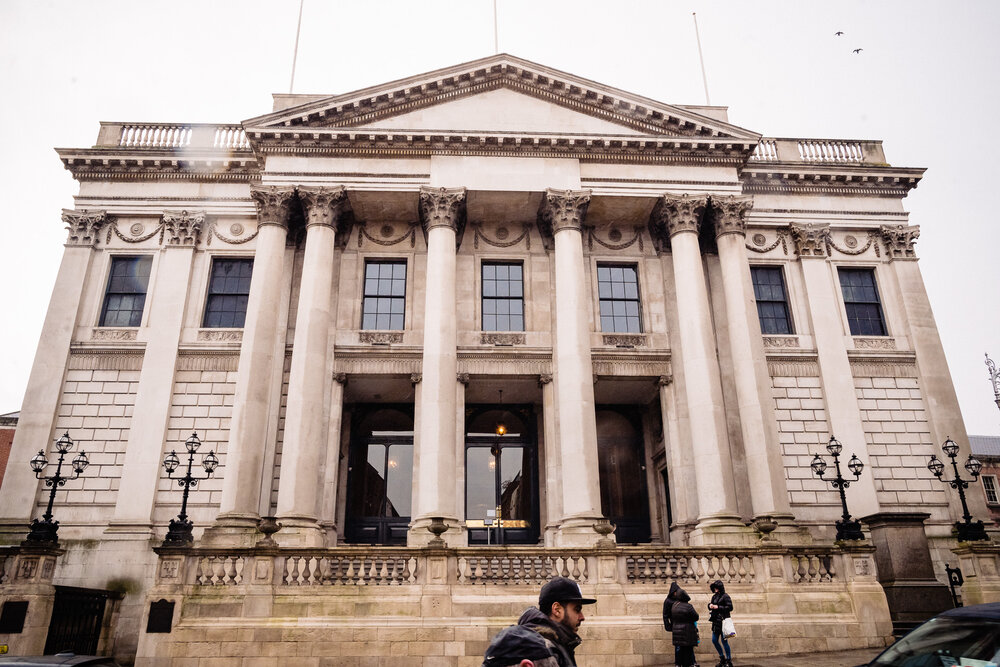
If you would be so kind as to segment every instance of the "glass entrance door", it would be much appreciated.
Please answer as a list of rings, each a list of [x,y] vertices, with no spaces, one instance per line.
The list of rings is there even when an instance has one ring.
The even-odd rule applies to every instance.
[[[596,414],[597,420],[600,484],[603,514],[616,526],[615,536],[618,543],[641,543],[650,541],[649,504],[647,486],[644,447],[639,417],[635,414],[625,414],[616,409],[598,409]]]

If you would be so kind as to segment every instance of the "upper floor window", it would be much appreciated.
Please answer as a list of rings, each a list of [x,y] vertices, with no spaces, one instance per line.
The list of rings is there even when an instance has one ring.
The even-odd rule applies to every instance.
[[[983,486],[986,496],[987,503],[993,505],[1000,504],[1000,497],[998,497],[997,484],[997,480],[995,475],[982,475]]]
[[[602,332],[637,333],[642,332],[640,316],[640,302],[636,267],[632,265],[603,265],[599,264],[597,268],[598,276],[599,300],[601,327]]]
[[[203,321],[203,326],[210,328],[240,328],[244,327],[254,259],[246,258],[229,258],[215,257],[213,261]]]
[[[138,327],[141,323],[153,257],[148,255],[140,256],[112,258],[111,268],[99,325],[111,327]]]
[[[488,262],[482,262],[482,331],[524,331],[523,271],[521,264]]]
[[[366,263],[365,271],[362,330],[404,330],[406,279],[406,260],[371,260]]]
[[[766,335],[771,334],[792,334],[793,332],[782,270],[780,267],[771,267],[759,266],[751,268],[751,273],[759,320],[762,333]]]
[[[879,336],[887,335],[873,269],[840,268],[839,275],[851,335],[858,336],[870,335]]]

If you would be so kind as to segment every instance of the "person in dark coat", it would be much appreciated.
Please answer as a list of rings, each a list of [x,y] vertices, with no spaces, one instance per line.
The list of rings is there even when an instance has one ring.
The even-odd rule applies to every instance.
[[[675,659],[678,667],[696,667],[694,652],[694,648],[699,642],[698,632],[696,622],[699,618],[699,614],[690,603],[690,596],[679,586],[671,610],[672,632],[672,640],[675,647]]]
[[[721,580],[717,580],[710,585],[713,595],[708,606],[710,613],[710,619],[712,627],[712,642],[719,655],[720,660],[716,667],[733,667],[730,648],[727,638],[723,635],[722,628],[723,619],[729,618],[733,609],[733,604],[731,598],[725,591],[724,585]]]
[[[668,593],[663,603],[662,615],[664,628],[668,633],[672,633],[672,626],[671,611],[674,604],[676,595],[680,588],[676,581],[671,583]],[[676,664],[677,651],[677,647],[675,647],[674,653]]]

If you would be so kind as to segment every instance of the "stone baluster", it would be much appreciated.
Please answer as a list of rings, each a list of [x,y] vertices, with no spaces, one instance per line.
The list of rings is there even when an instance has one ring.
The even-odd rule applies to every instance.
[[[250,193],[258,210],[258,232],[252,277],[241,349],[228,444],[223,471],[224,478],[219,513],[216,524],[206,536],[208,542],[250,544],[253,540],[260,509],[263,467],[269,418],[278,408],[271,405],[273,373],[281,371],[282,360],[274,360],[276,343],[283,332],[278,331],[279,315],[283,278],[286,269],[285,247],[295,193],[294,188],[271,186],[251,186]]]
[[[562,479],[573,481],[562,486],[562,519],[558,536],[559,546],[591,546],[601,537],[594,529],[595,522],[602,520],[592,362],[590,343],[591,326],[590,322],[591,300],[583,254],[582,227],[590,201],[590,191],[556,190],[546,189],[539,213],[539,225],[554,238],[556,331],[554,384],[559,417],[559,455]]]
[[[705,275],[699,241],[699,232],[707,204],[707,197],[685,196],[664,195],[654,210],[650,226],[662,246],[670,243],[678,315],[680,352],[679,356],[683,369],[683,382],[690,422],[698,503],[698,525],[689,538],[692,544],[743,542],[744,528],[736,512],[736,501],[724,412],[720,372],[716,351]]]
[[[712,196],[710,205],[722,273],[723,290],[725,295],[727,324],[747,472],[754,518],[778,517],[791,518],[791,513],[771,391],[771,381],[764,350],[759,320],[755,306],[752,281],[745,243],[746,231],[745,214],[753,205],[752,197]]]
[[[422,187],[419,196],[420,214],[427,241],[427,264],[421,389],[417,398],[418,412],[414,468],[417,479],[414,491],[413,523],[408,538],[408,544],[425,544],[432,536],[427,529],[432,517],[442,517],[449,528],[443,537],[450,544],[460,543],[465,532],[458,519],[457,496],[453,485],[446,482],[448,471],[454,471],[458,463],[456,455],[457,354],[456,287],[456,252],[460,231],[464,230],[466,193],[465,188],[438,188]]]
[[[306,240],[300,285],[286,407],[281,469],[276,512],[283,527],[276,537],[281,545],[324,546],[324,532],[318,523],[320,496],[320,462],[328,445],[327,436],[336,436],[335,441],[329,444],[339,449],[339,434],[329,434],[326,409],[331,391],[333,354],[330,334],[336,226],[348,205],[345,187],[299,187],[297,192],[305,214]]]

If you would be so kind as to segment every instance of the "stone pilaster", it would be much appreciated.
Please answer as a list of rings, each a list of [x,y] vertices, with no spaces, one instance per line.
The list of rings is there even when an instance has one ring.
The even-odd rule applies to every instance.
[[[200,237],[205,217],[204,213],[183,212],[164,212],[162,220],[168,231],[167,242],[157,264],[157,275],[165,278],[152,281],[152,290],[148,302],[148,335],[145,358],[151,362],[143,364],[136,393],[134,414],[142,416],[142,428],[131,428],[129,432],[114,515],[106,532],[113,539],[145,540],[151,537],[151,521],[163,450],[184,449],[179,445],[190,433],[181,434],[180,442],[167,443],[167,430],[180,340],[196,243]]]
[[[562,488],[561,465],[559,456],[558,419],[553,378],[552,374],[541,374],[538,381],[542,394],[542,421],[544,468],[545,515],[542,519],[545,546],[555,546],[562,512]]]
[[[683,382],[690,422],[698,503],[698,525],[690,538],[693,544],[723,543],[746,541],[746,532],[736,512],[735,490],[724,414],[720,371],[717,357],[707,289],[698,235],[708,201],[706,197],[664,195],[655,207],[649,228],[661,236],[660,241],[665,245],[664,234],[669,235],[677,303]]]
[[[549,189],[544,193],[539,215],[539,228],[552,231],[555,260],[555,290],[556,326],[554,384],[559,417],[558,450],[562,479],[574,482],[562,485],[562,519],[557,539],[560,546],[587,546],[596,544],[601,537],[593,527],[603,518],[601,507],[592,361],[590,347],[590,319],[591,303],[583,256],[581,229],[590,200],[590,190],[570,191]]]
[[[742,436],[754,517],[781,515],[787,517],[791,515],[777,428],[770,388],[770,380],[758,316],[756,311],[750,269],[745,246],[746,214],[753,204],[752,197],[712,196],[711,210],[722,273],[723,290],[725,295],[727,324]]]
[[[109,219],[105,211],[85,211],[63,210],[62,221],[67,225],[68,237],[45,318],[32,367],[28,380],[3,484],[0,488],[0,541],[18,544],[24,537],[32,512],[39,483],[28,470],[26,462],[46,443],[51,441],[54,423],[61,398],[69,351],[94,253],[93,249],[103,226]]]
[[[320,524],[327,532],[327,545],[334,546],[339,542],[339,530],[337,519],[340,513],[337,503],[339,484],[341,449],[344,429],[343,398],[348,376],[344,373],[334,373],[330,394],[327,445],[324,455],[322,502],[320,513]]]
[[[456,426],[457,382],[456,248],[460,240],[459,231],[464,228],[466,192],[464,188],[435,188],[423,187],[419,196],[421,221],[427,237],[427,265],[421,389],[418,395],[414,469],[415,473],[413,520],[408,538],[409,545],[426,544],[432,536],[427,529],[433,517],[442,517],[449,529],[442,537],[451,545],[464,544],[464,527],[460,521],[455,487],[447,481],[458,465],[455,445],[457,434]]]
[[[317,465],[328,445],[327,407],[331,391],[333,354],[330,333],[336,226],[348,203],[345,188],[299,187],[298,192],[306,220],[306,243],[301,277],[286,408],[281,470],[276,513],[283,527],[275,538],[284,546],[324,546],[325,534],[319,523],[321,470]]]
[[[285,247],[292,206],[295,201],[295,189],[272,186],[251,186],[250,194],[258,210],[258,232],[252,277],[241,349],[228,444],[222,472],[224,476],[219,516],[205,540],[221,544],[251,544],[254,538],[261,500],[262,477],[269,417],[277,408],[271,405],[273,373],[280,373],[283,360],[275,357],[283,276],[285,272]]]
[[[865,474],[846,490],[849,509],[854,516],[874,515],[880,511],[869,459],[864,429],[845,342],[847,333],[841,315],[842,296],[836,269],[827,259],[827,240],[829,236],[829,225],[792,223],[791,234],[798,253],[805,287],[812,331],[814,338],[831,434],[843,443],[846,455],[856,454],[865,465]],[[831,490],[830,502],[835,502],[836,492]],[[816,453],[823,453],[822,447],[817,446]]]

